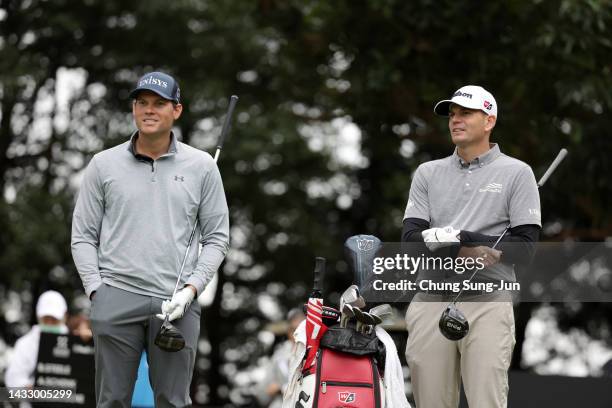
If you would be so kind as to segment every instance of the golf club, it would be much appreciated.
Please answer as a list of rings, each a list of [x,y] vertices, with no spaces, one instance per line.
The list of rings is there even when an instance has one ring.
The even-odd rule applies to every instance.
[[[380,324],[388,317],[393,315],[392,307],[388,304],[383,304],[378,306],[371,308],[368,313],[377,321],[368,333],[369,335],[376,325]]]
[[[357,331],[363,334],[365,334],[368,329],[368,326],[375,324],[376,319],[373,316],[357,307],[353,307],[354,316],[357,321],[356,330]]]
[[[380,240],[376,237],[371,235],[355,235],[348,238],[344,244],[346,258],[353,272],[354,282],[362,293],[368,284],[367,280],[371,278],[372,274],[372,270],[373,260],[382,244]]]
[[[345,304],[349,304],[352,306],[360,307],[361,308],[365,307],[365,301],[359,292],[357,285],[352,285],[343,292],[340,298],[340,311],[343,313]],[[346,327],[348,320],[353,315],[347,316],[343,315],[341,317],[341,327]]]
[[[177,352],[183,349],[185,345],[185,339],[178,329],[169,321],[169,315],[166,315],[164,320],[155,338],[154,343],[161,349],[168,352]],[[217,146],[217,149],[214,158],[214,162],[217,163],[225,138],[230,129],[231,117],[238,99],[237,95],[231,95],[228,110]],[[188,256],[198,225],[198,219],[196,215],[196,219],[193,228],[189,237],[187,245],[179,271],[178,277],[171,298],[172,299],[177,292]]]
[[[384,319],[393,315],[393,311],[390,305],[388,304],[381,304],[370,309],[369,313],[374,316],[380,318],[382,322]]]
[[[476,269],[467,280],[467,284],[462,285],[461,289],[451,303],[446,307],[439,320],[439,328],[442,334],[450,340],[459,340],[467,335],[469,328],[469,322],[463,313],[456,307],[456,303],[463,292],[464,288],[469,285],[479,269]],[[567,149],[562,148],[544,174],[537,183],[538,189],[542,187],[568,153]],[[491,248],[495,249],[510,228],[509,223]]]
[[[354,317],[354,313],[353,308],[350,304],[346,303],[343,306],[342,311],[341,326],[342,328],[346,328],[351,318]]]

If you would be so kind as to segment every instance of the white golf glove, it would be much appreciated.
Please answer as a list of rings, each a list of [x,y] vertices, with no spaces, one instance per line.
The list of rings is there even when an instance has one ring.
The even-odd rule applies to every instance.
[[[427,247],[430,251],[435,251],[443,247],[452,245],[454,243],[460,243],[459,236],[460,230],[455,229],[451,226],[447,226],[442,228],[433,228],[425,230],[422,233],[423,238],[425,243]]]
[[[182,317],[193,300],[195,296],[193,289],[187,286],[176,292],[172,299],[163,301],[161,307],[161,314],[156,315],[159,319],[164,320],[167,314],[169,317],[169,321],[173,321]]]

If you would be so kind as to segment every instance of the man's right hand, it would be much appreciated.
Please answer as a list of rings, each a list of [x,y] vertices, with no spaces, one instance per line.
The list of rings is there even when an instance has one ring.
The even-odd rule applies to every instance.
[[[457,257],[470,258],[475,260],[479,258],[484,267],[489,267],[495,264],[500,262],[502,251],[497,250],[486,246],[468,247],[462,246],[459,251]]]

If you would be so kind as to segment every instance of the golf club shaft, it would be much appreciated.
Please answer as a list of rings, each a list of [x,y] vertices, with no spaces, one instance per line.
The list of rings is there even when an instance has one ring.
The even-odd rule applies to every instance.
[[[544,174],[537,183],[538,189],[543,186],[548,179],[556,169],[563,159],[567,156],[568,152],[566,148],[562,148],[557,155]],[[510,224],[508,224],[491,248],[494,250],[506,234],[510,228]],[[463,284],[462,288],[454,299],[452,303],[456,303],[463,291]],[[472,281],[473,278],[478,271],[477,268],[472,274],[468,280],[468,283]]]
[[[230,101],[222,130],[217,146],[217,149],[214,158],[214,162],[217,163],[220,155],[221,150],[227,134],[229,132],[231,119],[235,106],[239,98],[235,95],[231,95]],[[198,225],[197,213],[196,218],[193,228],[191,232],[182,262],[176,284],[171,298],[175,295],[179,285],[193,239],[195,235]]]
[[[554,160],[541,178],[537,183],[538,187],[542,187],[551,175],[552,174],[567,155],[568,153],[567,149],[563,148],[559,151],[559,152]]]
[[[222,130],[218,141],[217,148],[214,157],[215,164],[217,162],[225,140],[227,134],[228,134],[231,124],[231,118],[237,102],[239,98],[235,95],[231,95],[228,109]]]
[[[537,183],[538,189],[541,188],[556,169],[563,159],[567,156],[568,152],[566,148],[562,148],[559,152],[554,160],[548,168],[544,174]],[[496,241],[492,247],[492,249],[495,249],[499,243],[503,238],[509,229],[511,225],[508,225]]]

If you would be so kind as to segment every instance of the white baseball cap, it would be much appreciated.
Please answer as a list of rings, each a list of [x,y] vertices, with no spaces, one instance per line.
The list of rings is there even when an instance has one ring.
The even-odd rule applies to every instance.
[[[36,315],[39,319],[45,316],[49,316],[59,320],[63,320],[67,311],[67,304],[63,296],[57,291],[50,290],[43,293],[38,299],[36,307]]]
[[[472,85],[468,85],[461,88],[454,93],[451,99],[443,100],[437,103],[434,108],[435,113],[442,116],[448,116],[449,114],[451,104],[456,104],[468,108],[481,110],[488,115],[494,116],[498,117],[498,112],[496,100],[490,92],[479,86]]]

